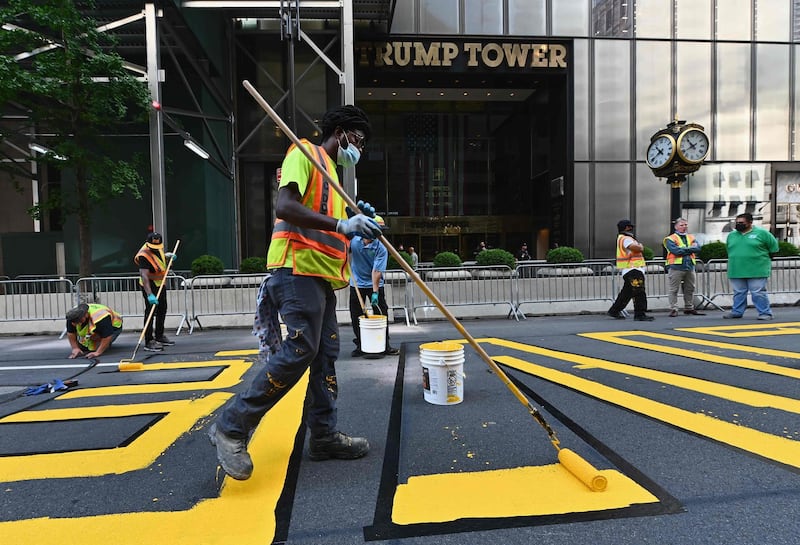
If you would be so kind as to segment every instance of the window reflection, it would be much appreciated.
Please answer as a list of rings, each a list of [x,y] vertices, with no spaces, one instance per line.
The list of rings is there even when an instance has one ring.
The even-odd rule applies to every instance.
[[[593,0],[592,15],[593,27],[595,36],[614,37],[631,37],[631,6],[634,0]]]

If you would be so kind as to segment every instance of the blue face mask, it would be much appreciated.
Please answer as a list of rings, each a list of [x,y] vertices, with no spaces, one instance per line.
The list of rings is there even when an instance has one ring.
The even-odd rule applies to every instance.
[[[356,146],[351,144],[345,134],[345,140],[347,144],[347,147],[343,148],[340,142],[337,141],[339,148],[337,154],[337,164],[338,164],[346,168],[355,166],[358,162],[360,158],[360,152]]]

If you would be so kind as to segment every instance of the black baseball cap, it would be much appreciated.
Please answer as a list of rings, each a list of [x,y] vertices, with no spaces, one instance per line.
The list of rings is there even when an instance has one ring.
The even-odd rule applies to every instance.
[[[620,220],[617,224],[618,231],[622,231],[624,230],[628,227],[635,227],[635,225],[628,219],[622,219],[624,220]]]

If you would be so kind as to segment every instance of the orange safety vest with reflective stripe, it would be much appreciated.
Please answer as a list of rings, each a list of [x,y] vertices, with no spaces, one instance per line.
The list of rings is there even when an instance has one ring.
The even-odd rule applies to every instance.
[[[646,263],[642,253],[638,251],[631,251],[625,248],[623,242],[625,238],[633,238],[620,233],[617,240],[616,261],[616,267],[619,269],[634,268],[645,267]]]
[[[684,256],[679,256],[669,252],[666,242],[667,238],[671,240],[679,247],[689,247],[695,245],[695,237],[690,234],[683,235],[686,237],[686,243],[684,243],[680,235],[673,233],[664,239],[664,246],[668,251],[666,262],[667,265],[673,265],[677,263],[682,263]],[[696,259],[695,254],[689,254],[690,257],[693,264],[696,264]]]
[[[120,328],[122,325],[122,318],[114,311],[106,306],[98,304],[89,304],[89,319],[86,325],[76,325],[76,336],[79,343],[92,351],[96,348],[95,343],[91,336],[95,333],[97,322],[109,316],[111,317],[112,325],[115,328]]]
[[[139,261],[140,257],[144,259],[153,267],[154,271],[150,271],[150,279],[153,280],[156,286],[160,286],[165,278],[166,272],[166,265],[164,255],[160,252],[157,253],[148,248],[145,243],[139,250],[134,258],[134,260],[140,268],[147,268]],[[140,275],[138,281],[140,286],[144,286],[144,282]]]
[[[278,218],[275,222],[267,255],[267,269],[290,267],[286,260],[291,258],[291,267],[294,274],[306,276],[317,276],[328,280],[334,289],[341,288],[349,284],[349,269],[347,265],[347,236],[334,232],[300,227]],[[337,219],[342,219],[346,216],[345,211],[346,204],[336,191],[331,189],[328,182],[318,170],[314,169],[312,177],[307,186],[301,202],[305,206],[315,211]],[[302,142],[312,153],[320,164],[330,173],[327,154],[323,148],[304,140]],[[334,169],[331,174],[336,180],[336,173]],[[292,145],[287,154],[297,146]]]

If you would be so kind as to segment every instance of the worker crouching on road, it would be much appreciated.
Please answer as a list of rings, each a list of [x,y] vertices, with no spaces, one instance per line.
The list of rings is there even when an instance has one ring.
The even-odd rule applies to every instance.
[[[89,304],[83,303],[69,310],[66,315],[67,322],[66,326],[68,339],[72,350],[68,357],[72,359],[82,356],[90,359],[98,357],[105,353],[122,331],[123,318],[109,307],[99,304]]]

